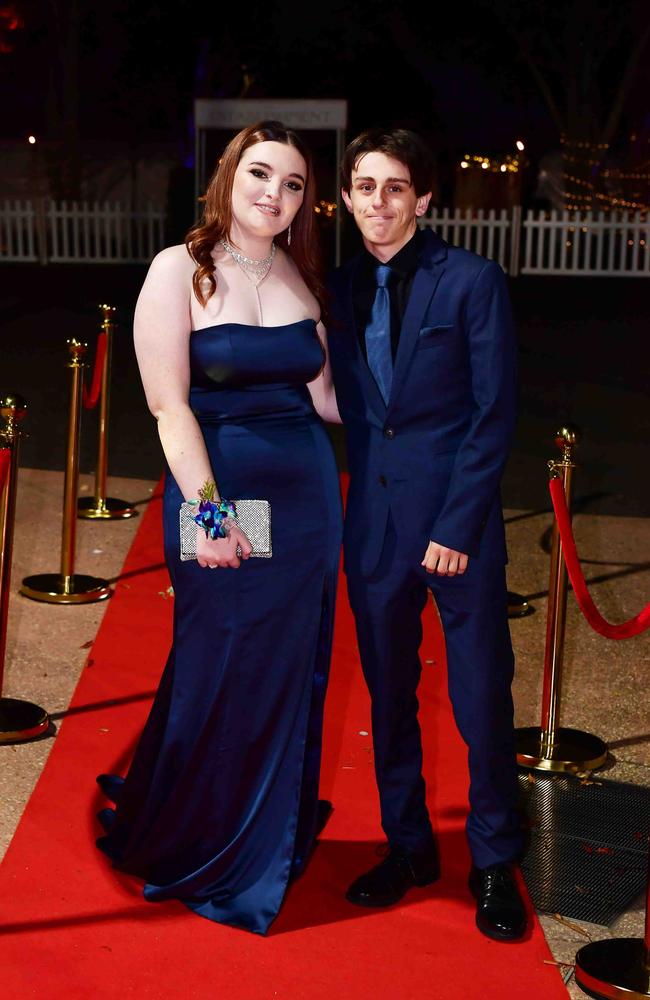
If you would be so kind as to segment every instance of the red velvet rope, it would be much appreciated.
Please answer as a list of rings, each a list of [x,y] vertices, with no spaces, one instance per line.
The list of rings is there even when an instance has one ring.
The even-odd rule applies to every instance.
[[[610,639],[626,639],[640,634],[650,627],[650,603],[636,616],[624,623],[612,624],[605,620],[596,607],[589,593],[580,564],[572,531],[571,520],[567,505],[563,483],[560,477],[550,479],[549,486],[554,510],[559,530],[563,553],[568,573],[579,607],[591,627],[600,634]]]
[[[11,461],[11,449],[7,448],[0,448],[0,494],[2,494],[8,477]]]
[[[106,333],[103,329],[98,336],[94,367],[90,391],[87,390],[85,382],[83,386],[83,405],[85,409],[93,409],[97,404],[101,390],[102,376],[104,367],[106,352]]]

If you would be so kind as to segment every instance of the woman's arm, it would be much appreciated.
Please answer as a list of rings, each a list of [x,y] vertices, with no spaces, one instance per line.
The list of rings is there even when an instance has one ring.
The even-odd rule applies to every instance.
[[[151,265],[136,305],[134,325],[134,340],[137,359],[149,409],[156,419],[162,447],[173,476],[186,499],[196,498],[203,483],[214,478],[201,432],[189,405],[189,357],[191,277],[193,272],[193,263],[183,247],[170,247],[156,256]]]
[[[199,489],[207,482],[215,478],[199,425],[189,406],[189,353],[191,280],[195,265],[183,245],[166,249],[154,258],[137,302],[134,325],[134,340],[137,359],[148,405],[158,424],[158,431],[165,456],[173,476],[186,500],[197,498]],[[208,541],[201,531],[197,537],[197,557],[200,565],[240,565],[236,555],[237,544],[241,544],[243,555],[250,546],[243,533],[234,528],[229,539]]]
[[[330,365],[326,331],[323,324],[318,322],[317,331],[325,353],[325,363],[320,373],[308,386],[315,409],[323,420],[332,423],[342,423],[338,408]]]

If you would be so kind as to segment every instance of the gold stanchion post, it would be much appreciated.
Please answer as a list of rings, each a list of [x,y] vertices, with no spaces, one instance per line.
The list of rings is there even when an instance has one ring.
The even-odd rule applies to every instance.
[[[76,501],[78,490],[80,433],[84,362],[87,346],[73,338],[67,342],[70,358],[68,365],[71,375],[71,392],[64,488],[64,500],[61,554],[61,569],[59,574],[42,574],[30,576],[24,579],[20,588],[20,594],[35,600],[59,604],[77,604],[95,602],[110,597],[112,593],[107,580],[74,573],[76,538]]]
[[[108,467],[108,442],[113,336],[115,325],[114,321],[115,307],[101,303],[102,321],[101,328],[106,338],[106,346],[102,374],[99,408],[98,452],[95,479],[95,493],[93,497],[80,498],[77,505],[78,517],[86,519],[122,519],[129,518],[137,514],[135,507],[126,501],[106,496]]]
[[[583,947],[576,953],[575,978],[578,986],[588,995],[596,1000],[647,1000],[650,996],[650,862],[649,858],[644,938],[622,938],[597,941]]]
[[[559,728],[559,719],[568,582],[557,522],[553,526],[544,666],[541,726],[521,728],[516,731],[517,761],[520,765],[538,770],[560,772],[572,772],[597,769],[605,762],[608,752],[607,745],[598,737],[575,729]],[[571,507],[572,477],[574,468],[573,453],[579,435],[575,428],[564,426],[556,434],[556,445],[562,450],[562,459],[548,462],[551,476],[562,476],[568,506]]]
[[[8,450],[10,454],[8,475],[0,496],[0,695],[2,695],[6,648],[11,569],[19,455],[20,425],[28,409],[25,400],[15,394],[0,395],[0,413],[4,426],[0,427],[0,448]],[[47,712],[39,706],[31,702],[16,698],[0,697],[0,743],[14,743],[34,738],[48,731],[50,722]]]

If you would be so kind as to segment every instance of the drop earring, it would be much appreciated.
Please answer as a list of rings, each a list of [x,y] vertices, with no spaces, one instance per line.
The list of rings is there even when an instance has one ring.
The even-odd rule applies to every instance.
[[[290,224],[287,231],[287,246],[291,246],[291,224]]]

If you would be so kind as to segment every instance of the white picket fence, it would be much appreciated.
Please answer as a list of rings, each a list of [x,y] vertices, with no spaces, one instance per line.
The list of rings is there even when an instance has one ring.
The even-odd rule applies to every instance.
[[[524,212],[517,206],[510,211],[434,209],[431,215],[420,221],[422,226],[433,228],[447,241],[495,260],[511,275],[650,276],[650,216],[639,212]],[[112,202],[5,201],[0,203],[0,261],[54,263],[146,263],[165,245],[165,213],[162,207],[151,204],[137,210]]]
[[[467,249],[497,261],[505,271],[516,274],[516,259],[518,252],[518,241],[515,237],[515,232],[519,232],[521,209],[517,206],[512,213],[505,210],[498,212],[494,210],[465,210],[433,209],[431,215],[419,221],[422,228],[433,228],[447,243]]]
[[[548,212],[528,210],[524,216],[520,207],[516,206],[510,211],[434,210],[431,216],[421,220],[421,225],[433,228],[447,241],[496,260],[511,275],[552,275],[650,277],[650,215],[638,212]]]
[[[0,203],[0,261],[54,263],[146,263],[165,245],[165,210],[151,204],[135,211],[119,203],[107,202],[5,201]]]
[[[524,221],[523,258],[520,270],[521,274],[615,276],[650,276],[650,219],[647,214],[622,212],[573,213],[565,212],[539,213],[537,217],[529,212]]]

